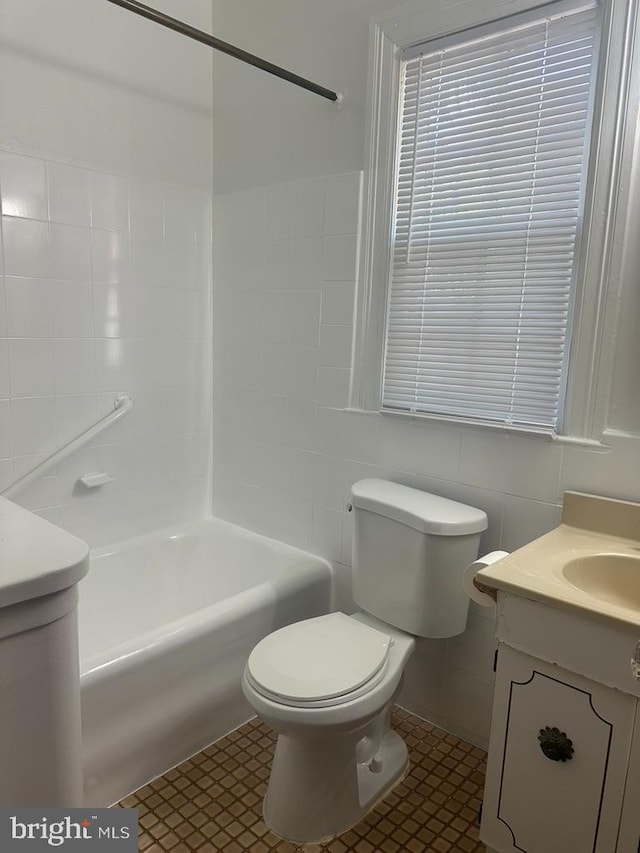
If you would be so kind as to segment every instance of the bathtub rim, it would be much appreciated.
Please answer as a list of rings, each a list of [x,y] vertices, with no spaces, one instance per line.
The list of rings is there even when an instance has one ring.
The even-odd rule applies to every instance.
[[[203,527],[221,527],[241,532],[244,538],[261,541],[274,550],[300,560],[299,566],[309,570],[300,576],[290,572],[285,576],[281,573],[241,591],[172,620],[152,630],[79,659],[81,685],[88,687],[98,682],[112,671],[125,672],[134,668],[143,660],[158,658],[172,648],[200,637],[207,633],[213,624],[221,626],[230,624],[268,601],[277,602],[280,596],[294,592],[309,581],[309,571],[319,580],[325,575],[332,589],[335,581],[335,570],[331,562],[327,559],[213,516],[207,516],[202,519],[153,531],[90,551],[90,559],[115,555],[121,551],[129,551],[153,542],[166,541],[180,533],[193,534]],[[295,568],[295,561],[288,568]]]

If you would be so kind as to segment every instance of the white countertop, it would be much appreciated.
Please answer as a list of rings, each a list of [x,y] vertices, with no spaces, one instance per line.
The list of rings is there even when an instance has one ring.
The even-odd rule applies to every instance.
[[[0,607],[4,607],[44,596],[67,588],[78,582],[87,573],[89,566],[89,547],[85,542],[10,501],[0,497]]]

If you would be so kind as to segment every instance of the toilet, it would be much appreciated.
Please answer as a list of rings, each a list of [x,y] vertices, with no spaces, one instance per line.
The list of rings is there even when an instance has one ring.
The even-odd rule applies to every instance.
[[[404,667],[415,646],[415,637],[443,638],[457,635],[465,630],[469,599],[462,586],[463,569],[477,557],[480,535],[488,524],[484,511],[409,487],[379,479],[357,481],[351,488],[354,528],[352,569],[355,601],[361,611],[352,615],[336,612],[289,625],[267,636],[251,651],[243,676],[243,693],[260,718],[279,734],[263,809],[265,824],[274,834],[296,843],[316,843],[336,836],[353,826],[404,777],[408,766],[407,746],[389,724],[391,709],[400,690]]]

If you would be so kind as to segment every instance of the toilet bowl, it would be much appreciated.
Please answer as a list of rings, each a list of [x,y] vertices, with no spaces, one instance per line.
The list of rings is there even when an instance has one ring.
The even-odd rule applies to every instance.
[[[363,613],[347,616],[338,612],[296,623],[276,631],[256,646],[245,667],[242,686],[246,697],[261,718],[279,735],[264,806],[265,823],[277,834],[293,842],[318,842],[336,835],[351,827],[404,776],[408,765],[406,745],[389,726],[389,714],[400,688],[404,667],[415,646],[414,638]]]
[[[252,651],[245,668],[242,685],[245,696],[260,717],[279,735],[263,808],[265,823],[274,834],[296,843],[322,842],[351,828],[403,778],[408,766],[407,747],[389,725],[390,713],[401,686],[404,667],[415,646],[415,637],[451,637],[465,629],[469,600],[462,584],[464,570],[477,556],[480,534],[488,524],[483,511],[392,482],[370,479],[353,484],[351,492],[354,515],[353,559],[354,599],[362,611],[351,616],[338,612],[292,624],[264,638]]]

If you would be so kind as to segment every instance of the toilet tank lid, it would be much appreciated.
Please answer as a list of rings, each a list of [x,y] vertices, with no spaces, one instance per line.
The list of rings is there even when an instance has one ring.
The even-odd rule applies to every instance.
[[[484,531],[488,525],[486,513],[476,508],[413,488],[381,479],[364,479],[353,484],[351,488],[352,504],[357,508],[367,510],[405,524],[421,532],[435,535],[452,536],[471,534]]]

